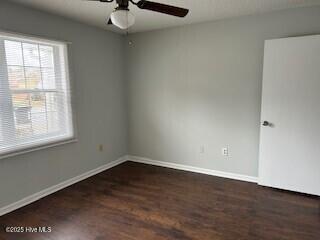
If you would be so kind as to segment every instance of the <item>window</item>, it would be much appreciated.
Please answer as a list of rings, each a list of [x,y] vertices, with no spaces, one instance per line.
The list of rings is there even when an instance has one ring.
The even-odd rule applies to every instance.
[[[66,44],[63,43],[23,37],[10,34],[0,34],[0,155],[4,155],[58,143],[73,139],[74,135],[72,120],[72,113],[69,86],[69,81]]]

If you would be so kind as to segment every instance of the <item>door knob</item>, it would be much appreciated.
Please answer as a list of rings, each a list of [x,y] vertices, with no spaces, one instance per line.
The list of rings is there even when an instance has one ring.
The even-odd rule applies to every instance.
[[[261,124],[264,126],[270,126],[270,123],[267,121],[265,121]]]

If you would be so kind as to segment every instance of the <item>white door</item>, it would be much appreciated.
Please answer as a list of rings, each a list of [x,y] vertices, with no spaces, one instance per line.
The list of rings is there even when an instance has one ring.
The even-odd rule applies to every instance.
[[[264,71],[263,76],[262,105],[261,120],[259,169],[259,184],[272,187],[306,193],[320,195],[320,35],[310,36],[271,40],[265,41]]]

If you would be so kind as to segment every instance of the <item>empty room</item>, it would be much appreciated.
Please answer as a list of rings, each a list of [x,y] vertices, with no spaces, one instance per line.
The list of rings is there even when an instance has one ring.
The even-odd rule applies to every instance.
[[[320,240],[320,0],[28,0],[0,0],[0,240]]]

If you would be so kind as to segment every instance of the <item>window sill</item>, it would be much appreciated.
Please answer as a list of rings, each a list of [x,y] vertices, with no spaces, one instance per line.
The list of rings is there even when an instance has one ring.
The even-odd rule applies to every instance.
[[[32,152],[40,150],[43,150],[49,148],[63,145],[71,143],[75,143],[79,141],[77,140],[79,139],[73,138],[70,139],[64,140],[53,143],[50,143],[45,145],[32,148],[30,148],[22,150],[9,153],[6,153],[2,155],[0,155],[0,159],[8,158],[16,156],[21,155]]]

